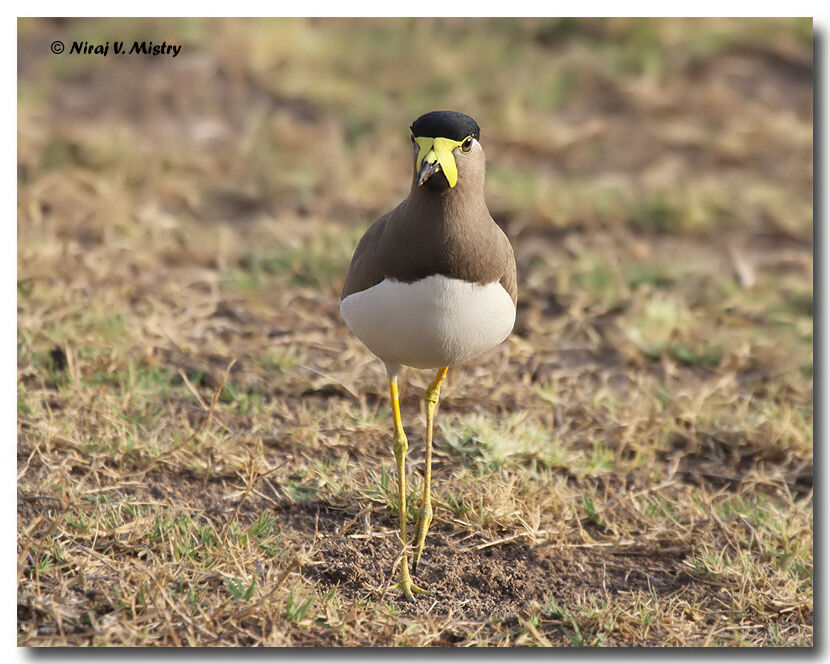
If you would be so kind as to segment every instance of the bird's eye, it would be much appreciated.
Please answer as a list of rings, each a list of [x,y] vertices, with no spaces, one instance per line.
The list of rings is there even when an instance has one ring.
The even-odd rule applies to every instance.
[[[473,141],[473,136],[469,136],[465,138],[461,145],[462,152],[468,153],[472,149]]]

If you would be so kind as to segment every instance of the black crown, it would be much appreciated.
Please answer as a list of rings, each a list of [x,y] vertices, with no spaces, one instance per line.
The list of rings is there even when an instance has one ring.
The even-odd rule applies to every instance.
[[[479,141],[480,135],[480,128],[474,119],[467,115],[456,111],[433,111],[420,116],[411,126],[412,134],[417,137],[441,137],[459,141],[471,135]]]

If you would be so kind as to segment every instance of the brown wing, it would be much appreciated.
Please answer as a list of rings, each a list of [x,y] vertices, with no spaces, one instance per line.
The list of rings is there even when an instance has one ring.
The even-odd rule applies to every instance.
[[[514,305],[517,304],[517,273],[515,257],[513,249],[506,235],[502,232],[501,234],[503,239],[502,245],[504,253],[504,263],[507,267],[498,282],[503,286],[510,296],[513,301]]]
[[[381,242],[386,226],[387,221],[393,211],[384,215],[370,226],[357,245],[348,270],[341,296],[341,300],[350,295],[367,289],[381,282],[385,277],[381,262],[378,257]]]

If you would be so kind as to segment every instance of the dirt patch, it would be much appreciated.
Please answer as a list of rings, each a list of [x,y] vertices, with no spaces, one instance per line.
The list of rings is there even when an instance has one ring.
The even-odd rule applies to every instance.
[[[604,555],[558,547],[535,548],[525,544],[508,544],[477,551],[462,546],[451,533],[430,533],[428,546],[415,579],[426,586],[433,594],[412,604],[400,598],[394,588],[390,588],[389,596],[403,612],[413,614],[427,611],[440,615],[452,614],[460,619],[481,621],[492,617],[501,618],[524,615],[538,610],[549,599],[565,603],[583,602],[586,597],[652,588],[659,595],[673,592],[691,580],[674,565],[684,556],[654,560],[646,559],[647,569],[642,569],[643,561],[623,556]],[[303,569],[303,573],[327,587],[337,586],[343,594],[349,597],[371,594],[385,587],[398,552],[395,535],[384,539],[360,541],[331,537],[321,543],[319,552],[322,562]]]
[[[290,515],[286,531],[309,538],[311,529],[316,541],[314,563],[301,568],[302,574],[326,590],[336,587],[340,593],[352,600],[384,597],[405,614],[451,615],[460,620],[479,621],[525,616],[539,609],[550,600],[567,605],[580,604],[593,597],[600,599],[620,593],[645,590],[661,596],[675,592],[692,581],[677,565],[689,554],[688,548],[678,547],[660,550],[655,546],[631,550],[614,550],[598,545],[595,549],[553,544],[538,545],[516,542],[490,546],[481,537],[474,539],[440,525],[430,532],[425,552],[414,579],[432,593],[413,604],[401,598],[395,587],[397,571],[393,574],[399,552],[398,538],[393,529],[384,533],[339,534],[344,524],[344,514],[318,507],[307,506]]]

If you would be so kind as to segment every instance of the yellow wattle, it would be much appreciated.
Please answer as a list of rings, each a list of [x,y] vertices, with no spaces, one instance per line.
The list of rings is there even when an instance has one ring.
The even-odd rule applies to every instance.
[[[463,141],[455,141],[451,139],[440,137],[433,138],[429,137],[416,137],[415,140],[419,147],[419,153],[416,165],[416,170],[420,169],[422,162],[426,159],[427,163],[432,163],[438,161],[446,177],[450,187],[454,187],[457,182],[458,176],[457,166],[455,160],[453,152],[455,148],[460,147]]]

